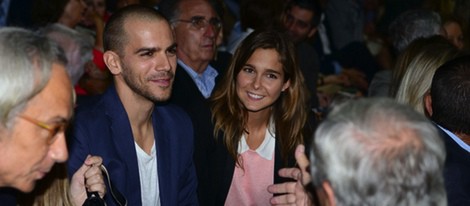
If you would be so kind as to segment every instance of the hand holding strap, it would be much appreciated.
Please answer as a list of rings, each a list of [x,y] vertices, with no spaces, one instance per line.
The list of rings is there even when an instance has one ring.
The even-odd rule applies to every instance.
[[[101,164],[100,168],[102,172],[104,178],[107,182],[109,186],[109,191],[118,206],[127,206],[127,201],[121,193],[117,190],[112,183],[108,172],[105,166]],[[87,190],[87,194],[88,198],[85,201],[83,205],[84,206],[104,206],[106,205],[103,199],[99,196],[98,192],[88,192]]]

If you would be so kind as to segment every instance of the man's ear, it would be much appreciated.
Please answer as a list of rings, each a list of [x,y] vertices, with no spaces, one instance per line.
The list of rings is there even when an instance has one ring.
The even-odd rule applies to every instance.
[[[433,112],[432,109],[432,98],[430,93],[428,92],[427,92],[424,97],[424,101],[425,111],[426,109],[425,113],[429,116],[427,117],[431,117]]]
[[[322,183],[322,185],[323,189],[326,194],[327,201],[326,199],[326,201],[328,206],[336,206],[335,198],[333,189],[332,188],[330,183],[326,181]]]
[[[112,51],[106,51],[103,55],[104,61],[110,71],[113,75],[117,75],[121,73],[122,71],[120,63],[120,59],[119,55]]]
[[[308,38],[310,38],[314,36],[314,35],[317,31],[317,27],[313,27],[315,28],[312,28],[308,34]]]

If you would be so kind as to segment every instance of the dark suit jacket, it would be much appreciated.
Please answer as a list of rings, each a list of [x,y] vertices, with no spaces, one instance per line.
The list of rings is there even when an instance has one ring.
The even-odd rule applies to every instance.
[[[87,105],[83,104],[77,109],[71,141],[70,150],[70,158],[68,162],[69,170],[69,175],[73,174],[82,164],[88,154],[97,155],[103,157],[103,164],[107,167],[114,185],[125,197],[130,205],[141,205],[141,193],[137,158],[134,141],[128,116],[113,85],[102,97]],[[156,147],[158,176],[161,205],[171,206],[176,205],[198,205],[196,192],[197,182],[194,165],[192,160],[193,150],[193,130],[191,122],[186,113],[176,106],[168,105],[155,106],[152,116]],[[106,194],[105,199],[108,205],[116,205],[110,194]]]
[[[310,101],[309,103],[311,108],[317,108],[319,105],[319,101],[317,95],[317,81],[320,68],[320,61],[318,55],[316,51],[308,42],[302,42],[296,45],[296,49],[298,60],[298,65],[301,70],[304,77],[305,83],[310,93]]]
[[[218,138],[217,143],[217,150],[215,155],[213,155],[214,166],[212,177],[213,175],[213,182],[210,184],[213,184],[215,201],[215,205],[224,205],[231,185],[235,168],[235,161],[229,154],[223,142],[223,133],[221,132]],[[279,177],[278,171],[282,168],[290,167],[294,167],[296,162],[295,163],[294,154],[293,154],[287,158],[287,162],[284,162],[281,156],[279,145],[279,141],[276,141],[275,144],[274,172],[274,176],[273,183],[275,184],[295,180]]]
[[[446,157],[444,171],[444,176],[446,189],[447,193],[448,203],[449,206],[466,206],[470,205],[470,177],[469,179],[470,171],[470,153],[461,148],[454,140],[443,131],[439,129],[442,137],[445,144],[446,152]]]
[[[0,202],[2,206],[17,206],[17,197],[16,197],[20,192],[15,189],[7,187],[2,187],[4,188],[0,188]]]
[[[213,127],[209,100],[205,99],[193,80],[187,72],[178,64],[175,74],[175,77],[170,103],[180,106],[188,113],[193,123],[194,129],[194,160],[199,184],[198,185],[198,193],[199,203],[202,205],[210,205],[213,200],[213,196],[211,192],[210,184],[211,178],[209,175],[210,162],[209,160],[213,154],[215,145],[215,140],[213,134]],[[219,74],[216,79],[216,87],[223,74],[224,69],[216,69]]]

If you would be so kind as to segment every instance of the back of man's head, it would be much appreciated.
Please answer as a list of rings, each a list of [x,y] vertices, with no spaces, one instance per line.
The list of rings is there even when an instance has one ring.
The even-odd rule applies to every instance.
[[[159,12],[153,8],[136,4],[136,5],[127,6],[117,11],[111,16],[106,25],[104,31],[103,41],[104,47],[104,51],[110,50],[122,55],[122,50],[124,46],[127,42],[127,32],[125,29],[126,22],[132,19],[141,21],[156,20],[163,20],[167,21],[163,15]]]
[[[316,132],[311,154],[313,183],[320,188],[326,181],[333,191],[334,201],[337,205],[442,205],[446,203],[446,197],[442,175],[442,171],[445,155],[443,144],[437,133],[437,129],[423,116],[407,106],[399,104],[390,99],[361,99],[351,101],[334,108],[327,118],[319,127]]]
[[[399,52],[403,51],[412,41],[420,37],[427,37],[440,34],[441,30],[441,20],[439,15],[435,12],[427,10],[411,10],[405,12],[401,14],[391,23],[390,28],[390,34],[392,41],[393,47]]]
[[[446,63],[437,69],[433,77],[431,87],[432,111],[431,118],[434,122],[447,129],[455,133],[460,133],[470,135],[470,74],[470,56],[468,55],[457,58]]]

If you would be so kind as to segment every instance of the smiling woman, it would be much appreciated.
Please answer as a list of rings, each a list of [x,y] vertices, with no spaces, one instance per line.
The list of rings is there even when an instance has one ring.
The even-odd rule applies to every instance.
[[[247,60],[246,64],[238,74],[236,80],[237,95],[243,105],[250,115],[260,115],[263,113],[269,117],[271,112],[270,108],[279,97],[283,91],[285,91],[289,86],[290,80],[285,81],[283,67],[283,65],[279,61],[280,57],[278,53],[275,49],[264,49],[260,48],[255,50],[251,57]]]
[[[246,38],[237,49],[221,85],[214,92],[212,100],[212,110],[218,144],[217,154],[214,160],[215,167],[214,174],[216,182],[231,183],[217,185],[216,196],[216,205],[268,205],[272,195],[267,190],[268,185],[282,181],[277,174],[277,170],[286,166],[293,166],[293,160],[295,147],[303,142],[305,137],[310,134],[312,128],[308,124],[307,94],[302,74],[297,65],[293,43],[282,33],[275,31],[255,31]]]

